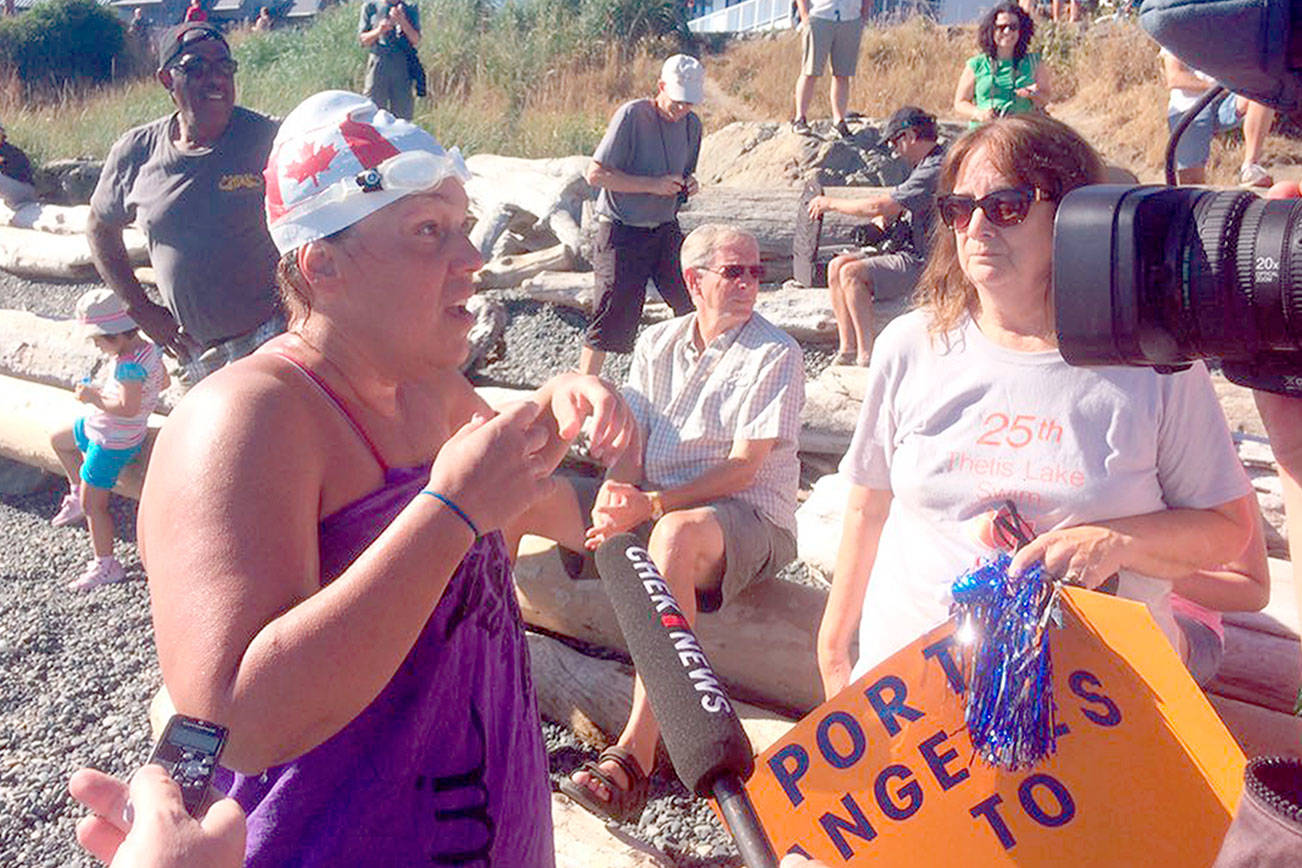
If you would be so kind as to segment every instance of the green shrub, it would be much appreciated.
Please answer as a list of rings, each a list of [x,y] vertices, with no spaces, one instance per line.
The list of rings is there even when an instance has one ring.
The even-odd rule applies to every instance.
[[[60,85],[78,80],[105,81],[112,76],[114,59],[123,51],[124,28],[112,10],[91,0],[50,0],[38,4],[22,16],[0,21],[0,64],[8,65],[29,88],[34,85]]]

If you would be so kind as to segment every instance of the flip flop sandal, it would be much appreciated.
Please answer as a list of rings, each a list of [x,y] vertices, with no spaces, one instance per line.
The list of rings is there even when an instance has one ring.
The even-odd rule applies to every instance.
[[[854,365],[857,363],[855,354],[851,352],[839,352],[834,355],[829,364],[834,365],[847,366]]]
[[[571,777],[562,779],[558,786],[559,790],[594,815],[604,820],[621,824],[638,821],[646,805],[648,792],[648,778],[630,752],[618,746],[611,746],[604,750],[595,761],[585,762],[580,769],[604,785],[610,793],[609,801],[603,800],[591,786],[578,783]],[[627,789],[619,787],[609,774],[600,768],[600,763],[609,761],[617,764],[631,783]]]

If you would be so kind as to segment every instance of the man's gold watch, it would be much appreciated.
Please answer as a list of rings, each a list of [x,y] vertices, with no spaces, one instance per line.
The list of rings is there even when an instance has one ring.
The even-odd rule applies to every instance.
[[[646,495],[651,505],[651,513],[650,517],[652,521],[658,521],[664,516],[665,512],[663,501],[660,492],[656,491],[649,491]]]

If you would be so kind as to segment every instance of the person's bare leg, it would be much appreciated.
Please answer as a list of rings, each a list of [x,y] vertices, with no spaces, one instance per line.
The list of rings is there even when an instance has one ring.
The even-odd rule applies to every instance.
[[[88,523],[95,556],[101,558],[113,555],[114,524],[108,509],[109,490],[86,484],[80,487],[80,501]]]
[[[590,516],[583,515],[575,488],[567,478],[557,477],[551,493],[537,502],[503,531],[508,550],[513,560],[517,557],[520,538],[526,533],[546,537],[575,552],[583,552],[585,548],[585,531],[590,522]]]
[[[844,120],[848,110],[848,104],[850,89],[850,77],[833,75],[831,84],[830,97],[832,108],[833,122],[839,122]]]
[[[659,521],[653,529],[647,549],[673,593],[683,614],[692,625],[696,619],[696,589],[717,588],[722,576],[724,561],[723,530],[710,508],[698,508],[672,512]],[[644,772],[650,775],[660,734],[659,724],[652,713],[642,681],[638,676],[634,683],[633,703],[629,719],[616,743],[632,754]],[[580,770],[573,775],[574,782],[594,789],[600,798],[608,800],[610,795],[605,785]],[[606,762],[599,767],[622,789],[630,785],[623,771],[614,762]]]
[[[817,76],[807,76],[802,73],[797,79],[795,86],[795,120],[807,119],[809,106],[813,96],[817,82]]]
[[[585,344],[581,349],[578,373],[596,376],[600,375],[606,356],[606,352],[591,347]]]
[[[1061,4],[1064,0],[1052,0],[1051,9],[1051,14],[1052,20],[1056,22],[1060,20],[1061,8]]]
[[[847,264],[841,271],[841,280],[846,303],[853,329],[857,348],[857,363],[865,366],[870,357],[874,338],[873,289],[871,281],[871,272],[866,262],[861,259]]]
[[[1274,118],[1274,110],[1256,101],[1247,101],[1243,122],[1244,149],[1243,164],[1260,164],[1265,139]]]
[[[80,469],[82,462],[82,454],[77,447],[72,427],[70,426],[54,432],[51,436],[50,441],[71,488],[74,493],[80,485]]]
[[[854,258],[843,254],[833,258],[828,266],[828,286],[838,334],[838,356],[853,356],[857,348],[852,325],[843,287],[841,274],[845,265]]]

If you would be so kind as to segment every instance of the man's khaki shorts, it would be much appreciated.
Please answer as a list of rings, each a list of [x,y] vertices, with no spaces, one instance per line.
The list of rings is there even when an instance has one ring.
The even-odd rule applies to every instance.
[[[731,496],[707,505],[720,525],[724,540],[724,572],[718,589],[697,590],[697,602],[700,612],[713,612],[730,602],[748,587],[773,577],[796,557],[796,540],[791,532],[773,523],[747,502]],[[566,477],[575,490],[585,527],[591,525],[591,510],[601,483],[599,479],[580,477]],[[631,531],[646,541],[651,535],[652,523],[646,523]]]
[[[822,75],[830,54],[832,74],[836,76],[849,77],[855,75],[863,26],[863,18],[843,21],[811,17],[803,30],[803,46],[802,75],[814,77]]]
[[[926,262],[911,252],[899,252],[883,254],[866,254],[842,267],[866,270],[872,286],[872,295],[875,300],[886,301],[902,298],[912,292]]]

